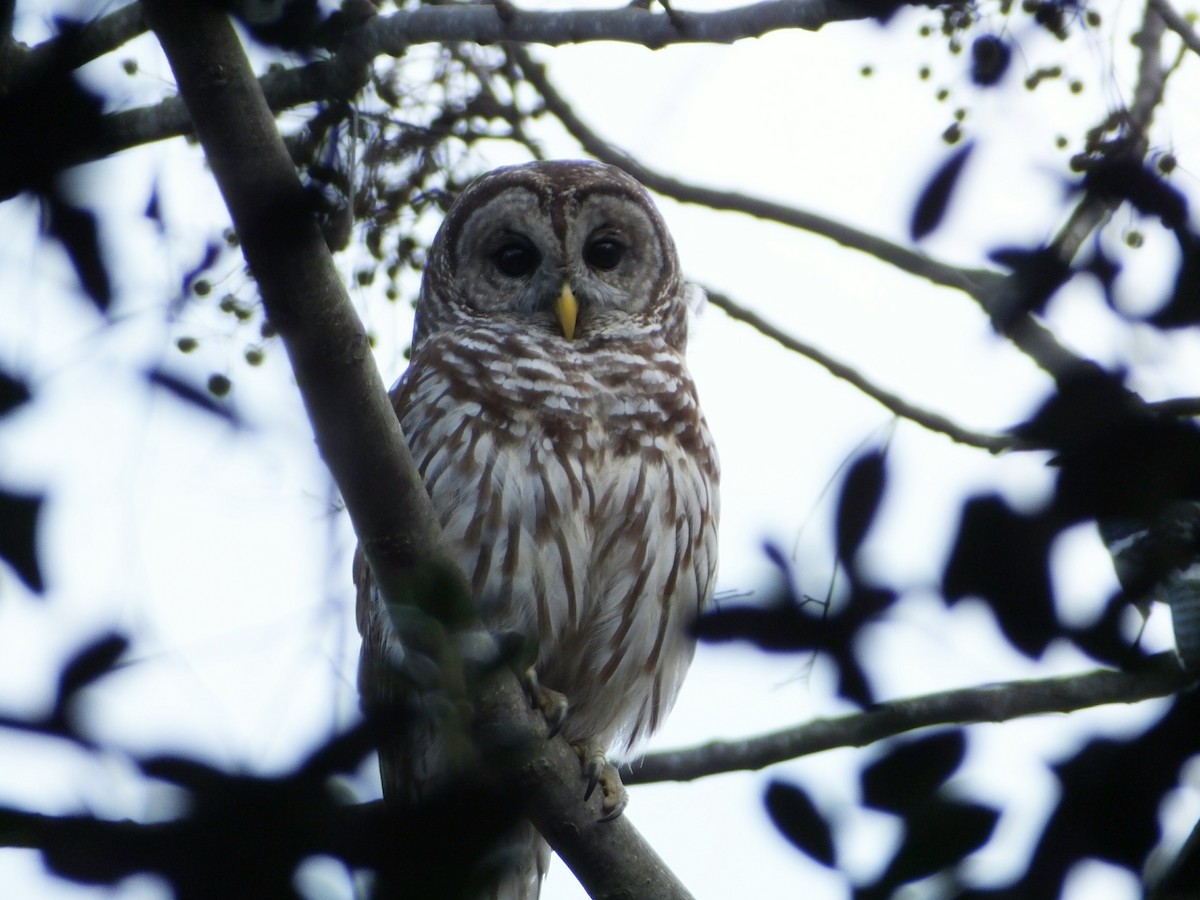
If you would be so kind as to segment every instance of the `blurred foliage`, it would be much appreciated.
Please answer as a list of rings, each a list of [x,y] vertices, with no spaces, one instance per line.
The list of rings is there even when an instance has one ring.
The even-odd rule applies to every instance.
[[[148,824],[0,809],[0,844],[39,848],[50,870],[80,883],[112,884],[138,871],[158,873],[180,897],[295,896],[294,871],[313,854],[334,856],[352,870],[374,872],[381,895],[462,897],[487,874],[491,842],[520,812],[520,800],[496,789],[496,772],[409,807],[361,806],[336,798],[330,783],[366,758],[381,726],[370,724],[330,739],[292,773],[272,779],[225,772],[181,758],[138,759],[143,776],[182,788],[190,802],[170,821]],[[1056,641],[1070,642],[1103,664],[1137,669],[1146,656],[1123,626],[1127,611],[1161,571],[1141,572],[1139,588],[1110,597],[1105,616],[1083,628],[1061,621],[1050,574],[1050,548],[1067,527],[1097,519],[1149,520],[1180,500],[1200,500],[1200,432],[1190,418],[1147,405],[1125,386],[1123,374],[1081,364],[1057,372],[1055,390],[1027,420],[1011,429],[1015,447],[1053,452],[1057,478],[1052,499],[1038,510],[1018,510],[996,493],[967,498],[940,587],[946,605],[980,597],[995,614],[1000,639],[1034,660]],[[411,304],[430,230],[455,194],[477,173],[472,150],[487,142],[506,142],[540,156],[527,124],[543,112],[540,97],[506,49],[453,43],[375,62],[362,93],[312,104],[281,126],[331,248],[352,258],[354,282]],[[1024,872],[1013,885],[971,884],[962,862],[990,840],[1001,811],[963,795],[953,780],[965,757],[968,732],[960,727],[886,742],[861,770],[861,804],[899,819],[904,835],[875,875],[852,884],[855,898],[885,898],[918,881],[925,897],[1053,897],[1079,861],[1099,858],[1141,874],[1161,837],[1157,811],[1198,750],[1196,693],[1177,696],[1155,726],[1123,740],[1095,739],[1053,769],[1061,791]],[[747,641],[771,652],[823,654],[838,668],[840,696],[866,710],[876,701],[870,662],[862,653],[862,634],[891,611],[901,590],[866,577],[857,558],[889,488],[887,456],[883,449],[864,453],[849,467],[838,502],[834,539],[844,598],[824,605],[785,590],[769,602],[727,606],[703,618],[697,628],[704,641]],[[63,25],[63,63],[47,62],[38,79],[7,86],[0,99],[0,157],[9,189],[31,192],[42,201],[46,238],[62,245],[97,312],[107,315],[112,298],[94,214],[79,207],[59,178],[74,138],[60,126],[67,116],[102,127],[102,99],[71,77],[71,26]],[[1182,251],[1173,291],[1144,324],[1159,329],[1194,327],[1200,320],[1200,246],[1186,198],[1168,183],[1177,161],[1166,152],[1147,165],[1139,125],[1122,109],[1099,123],[1075,148],[1065,136],[1059,144],[1078,175],[1074,197],[1128,210],[1170,232]],[[1015,83],[1022,33],[1048,33],[1064,44],[1083,41],[1104,24],[1099,12],[1065,0],[1002,1],[930,8],[920,36],[936,39],[963,80],[933,78],[947,63],[925,64],[916,76],[948,101],[963,83],[986,89]],[[241,337],[245,365],[260,365],[273,337],[241,262],[236,234],[212,238],[197,265],[183,276],[172,308],[179,354],[195,353],[205,338],[191,332],[196,309],[226,316]],[[1118,263],[1098,251],[1082,261],[1066,261],[1050,246],[994,248],[992,258],[1008,271],[1002,301],[989,311],[998,331],[1013,334],[1073,278],[1095,278],[1109,291]],[[40,718],[4,716],[0,727],[95,749],[76,721],[80,693],[118,667],[125,642],[107,634],[64,661],[52,709]],[[826,867],[838,866],[838,814],[821,807],[800,787],[778,778],[765,791],[766,813],[792,845]],[[32,591],[41,591],[37,522],[43,498],[8,493],[0,482],[0,557]],[[282,26],[250,29],[281,67],[336,46],[348,25],[304,2]],[[237,376],[217,373],[200,383],[165,366],[145,373],[149,383],[225,422],[238,422],[225,400]],[[938,229],[975,144],[966,142],[941,165],[913,211],[914,241]],[[1021,83],[1031,92],[1061,81],[1072,96],[1086,87],[1071,75],[1065,58],[1025,71]],[[0,418],[31,401],[31,390],[18,376],[0,371]],[[952,145],[970,135],[969,106],[959,105],[944,135]],[[145,219],[168,230],[155,193]],[[1200,558],[1194,541],[1168,563]],[[773,553],[787,584],[794,583],[782,554]],[[1176,895],[1200,896],[1195,880]]]

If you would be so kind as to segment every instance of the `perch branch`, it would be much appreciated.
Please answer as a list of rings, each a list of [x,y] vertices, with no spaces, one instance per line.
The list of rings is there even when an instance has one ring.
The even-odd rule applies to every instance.
[[[1169,695],[1195,684],[1195,677],[1185,673],[1173,652],[1158,654],[1143,671],[1098,670],[1080,675],[988,685],[883,703],[857,714],[813,722],[748,739],[712,742],[698,747],[652,754],[632,764],[632,772],[624,777],[625,784],[689,780],[732,771],[757,770],[776,763],[838,747],[858,747],[916,729],[933,726],[1005,721],[1032,715],[1069,712],[1106,704],[1131,703]]]

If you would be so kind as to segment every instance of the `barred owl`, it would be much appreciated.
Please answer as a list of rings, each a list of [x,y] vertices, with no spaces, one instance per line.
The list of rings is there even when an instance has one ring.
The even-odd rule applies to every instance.
[[[390,396],[448,541],[468,576],[482,620],[492,631],[522,634],[532,651],[531,685],[544,697],[565,698],[560,732],[578,748],[593,785],[604,768],[607,810],[619,814],[624,792],[603,754],[630,749],[659,726],[675,699],[695,649],[689,626],[712,596],[716,568],[718,461],[684,358],[689,309],[673,241],[644,188],[616,167],[558,160],[499,169],[472,182],[452,205],[430,249],[416,314],[410,366]],[[364,564],[357,567],[363,654],[359,688],[368,704],[387,676],[382,661],[398,641]],[[549,850],[525,824],[519,857],[489,897],[537,897]],[[386,793],[409,792],[394,748],[380,751]]]

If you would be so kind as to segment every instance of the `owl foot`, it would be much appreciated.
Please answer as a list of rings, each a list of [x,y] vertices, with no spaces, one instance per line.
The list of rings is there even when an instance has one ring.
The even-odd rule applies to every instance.
[[[529,666],[521,677],[522,684],[534,707],[540,710],[549,728],[548,738],[555,737],[565,720],[568,710],[568,703],[565,695],[541,684],[534,668]]]
[[[601,821],[610,821],[620,816],[628,804],[628,794],[614,765],[608,761],[603,746],[588,742],[579,742],[572,745],[579,756],[584,775],[589,783],[584,797],[588,800],[597,786],[601,788],[603,797]]]

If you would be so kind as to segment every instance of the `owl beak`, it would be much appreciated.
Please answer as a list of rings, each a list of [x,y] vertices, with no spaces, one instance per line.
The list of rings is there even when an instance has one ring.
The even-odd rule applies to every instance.
[[[563,330],[564,335],[568,341],[573,340],[575,331],[578,311],[578,303],[569,285],[564,283],[561,293],[555,302],[555,312]]]

